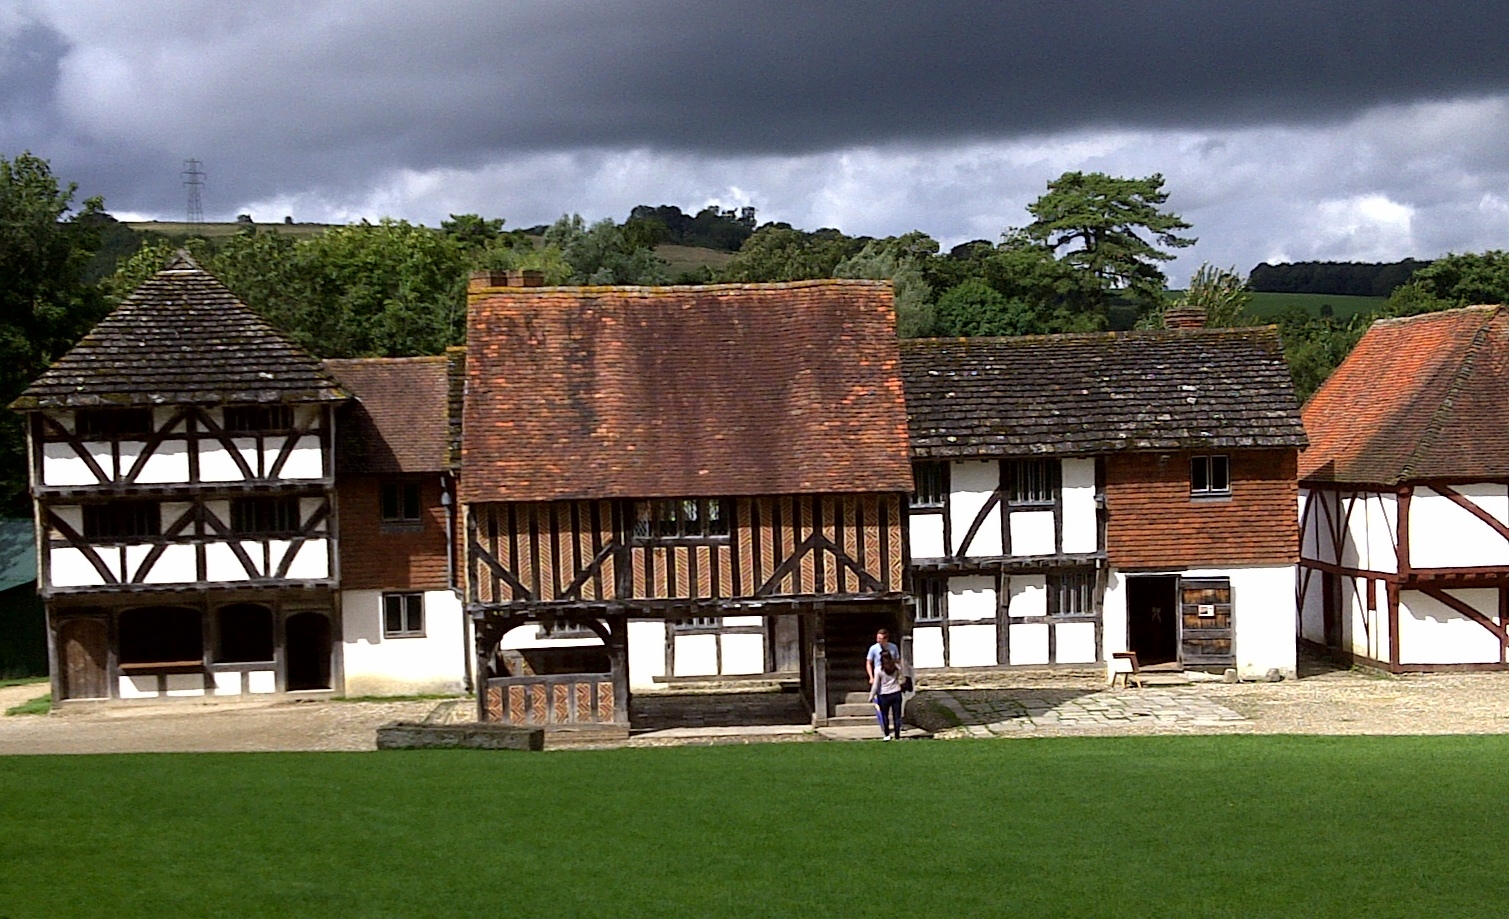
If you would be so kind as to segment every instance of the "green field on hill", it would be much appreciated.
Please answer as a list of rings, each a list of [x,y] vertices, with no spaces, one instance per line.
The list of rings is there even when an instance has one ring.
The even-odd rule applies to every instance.
[[[1343,321],[1358,313],[1377,310],[1387,302],[1388,297],[1345,296],[1321,294],[1256,292],[1252,294],[1252,302],[1248,310],[1261,319],[1272,319],[1294,306],[1300,307],[1313,316],[1324,316],[1323,307],[1330,306],[1334,319]]]
[[[1497,915],[1509,889],[1498,858],[1509,736],[1345,737],[1208,736],[867,743],[820,743],[528,753],[420,751],[378,753],[13,757],[0,760],[0,916],[362,916],[845,917],[871,912],[917,917],[1441,917]]]

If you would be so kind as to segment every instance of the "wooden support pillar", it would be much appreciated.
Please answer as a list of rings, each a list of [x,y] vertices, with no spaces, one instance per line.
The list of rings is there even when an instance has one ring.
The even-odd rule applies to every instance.
[[[488,719],[487,707],[488,679],[487,661],[488,649],[484,647],[492,631],[486,625],[485,619],[481,617],[473,617],[475,692],[477,707],[476,721],[485,723]]]
[[[631,726],[627,615],[614,615],[605,617],[610,639],[608,648],[615,699],[613,723],[622,725],[627,728]]]
[[[824,604],[820,601],[814,604],[814,612],[809,617],[811,624],[809,631],[811,643],[811,661],[813,688],[813,727],[821,727],[827,724],[830,710],[828,697],[826,652],[825,641],[825,619]]]

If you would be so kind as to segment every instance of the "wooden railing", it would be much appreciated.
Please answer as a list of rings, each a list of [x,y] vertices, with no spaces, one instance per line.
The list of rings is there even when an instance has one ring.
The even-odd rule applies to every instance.
[[[576,725],[609,724],[628,725],[628,699],[617,690],[613,673],[502,677],[487,679],[486,688],[485,721],[547,727]]]

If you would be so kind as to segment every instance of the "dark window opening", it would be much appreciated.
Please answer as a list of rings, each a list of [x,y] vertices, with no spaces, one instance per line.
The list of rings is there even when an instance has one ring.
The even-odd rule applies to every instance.
[[[918,462],[913,464],[914,490],[910,499],[910,507],[915,508],[940,508],[944,506],[949,485],[948,466],[947,462]]]
[[[1227,496],[1231,494],[1228,457],[1224,455],[1191,456],[1190,475],[1191,486],[1190,491],[1192,496]]]
[[[158,503],[154,501],[113,501],[107,504],[84,505],[82,509],[84,537],[91,540],[115,540],[160,536],[161,520]]]
[[[1053,607],[1050,611],[1053,615],[1068,616],[1089,616],[1095,613],[1093,591],[1095,580],[1095,572],[1091,569],[1068,571],[1051,576],[1049,580],[1050,598]]]
[[[543,623],[538,626],[536,636],[539,640],[556,639],[571,639],[598,638],[597,634],[586,625],[579,622],[562,619],[558,619],[552,622]]]
[[[264,606],[253,604],[235,604],[220,608],[217,612],[218,638],[216,661],[222,663],[266,662],[274,660],[273,616],[271,610]]]
[[[119,663],[124,664],[202,663],[204,653],[201,612],[192,609],[171,607],[149,607],[123,611],[119,620]]]
[[[151,409],[81,409],[76,412],[76,433],[81,438],[111,438],[130,435],[148,435],[153,429]]]
[[[940,622],[946,617],[947,578],[922,577],[915,580],[916,618],[917,623]]]
[[[421,593],[391,593],[383,595],[384,609],[384,638],[424,637],[423,595]]]
[[[293,427],[293,414],[291,406],[280,404],[268,405],[229,406],[224,409],[224,430],[229,433],[274,433],[290,431]]]
[[[714,630],[720,627],[720,617],[699,616],[673,620],[673,628],[677,631],[697,631]]]
[[[295,497],[257,497],[231,499],[231,528],[236,535],[262,536],[291,535],[297,533],[300,528],[299,499]]]
[[[726,501],[716,498],[664,499],[636,502],[634,536],[639,539],[666,538],[720,538],[729,535],[729,516]]]
[[[1056,460],[1044,459],[1040,460],[1017,460],[1008,462],[1004,471],[1008,500],[1012,504],[1051,504],[1056,501],[1061,483],[1060,463]]]
[[[412,526],[422,524],[420,500],[420,486],[416,483],[385,483],[380,486],[380,511],[382,524],[390,526]]]
[[[289,616],[285,622],[286,687],[289,691],[331,689],[332,661],[331,627],[329,619],[323,613],[305,612]]]

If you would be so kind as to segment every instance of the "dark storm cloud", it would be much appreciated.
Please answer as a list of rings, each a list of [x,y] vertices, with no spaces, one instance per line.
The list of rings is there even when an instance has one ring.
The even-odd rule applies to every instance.
[[[0,59],[8,90],[0,107],[0,153],[33,147],[88,189],[97,182],[115,207],[170,212],[182,198],[176,172],[183,157],[196,155],[208,164],[207,208],[273,196],[292,187],[339,197],[370,185],[389,170],[467,169],[544,150],[637,149],[706,156],[794,155],[865,145],[986,141],[1090,128],[1199,128],[1335,122],[1382,104],[1492,96],[1509,88],[1509,2],[1470,3],[1163,0],[1143,3],[981,2],[557,2],[535,5],[386,2],[74,5],[37,0]]]

